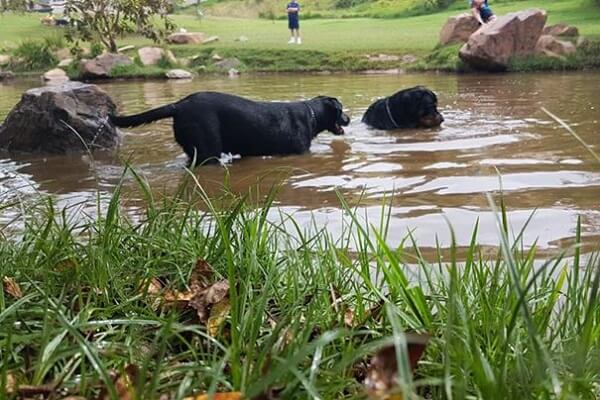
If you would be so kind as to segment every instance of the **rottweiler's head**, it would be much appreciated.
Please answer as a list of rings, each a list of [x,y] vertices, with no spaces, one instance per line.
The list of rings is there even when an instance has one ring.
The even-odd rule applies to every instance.
[[[393,107],[392,112],[395,118],[399,119],[398,123],[402,124],[405,123],[410,126],[425,128],[431,128],[440,126],[444,119],[437,109],[437,97],[433,91],[421,86],[401,91],[392,96],[391,103]]]
[[[343,127],[349,125],[351,119],[344,113],[342,103],[337,99],[332,97],[320,96],[318,98],[322,103],[324,108],[325,114],[325,119],[326,129],[336,135],[343,135],[344,131]]]

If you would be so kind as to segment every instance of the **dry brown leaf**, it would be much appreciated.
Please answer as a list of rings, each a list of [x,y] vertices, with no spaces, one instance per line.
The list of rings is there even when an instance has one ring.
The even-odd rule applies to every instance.
[[[393,392],[397,390],[398,366],[395,346],[391,345],[383,348],[376,353],[371,360],[365,381],[365,385],[370,398],[374,400],[401,400],[402,396]],[[407,343],[409,361],[411,372],[414,372],[418,362],[422,355],[430,339],[429,335],[425,334],[407,333],[405,335]]]
[[[148,282],[147,289],[147,293],[151,295],[155,295],[155,296],[159,295],[162,290],[163,287],[161,281],[154,277]]]
[[[73,270],[77,268],[77,263],[73,258],[69,258],[60,261],[55,265],[54,269],[59,272],[65,272]]]
[[[162,297],[165,302],[178,302],[187,303],[194,298],[194,294],[190,291],[182,292],[177,291],[167,290]]]
[[[229,283],[226,279],[217,282],[210,286],[206,290],[205,299],[207,304],[215,304],[223,300],[229,293]]]
[[[210,308],[215,304],[223,300],[229,294],[229,284],[228,280],[222,280],[204,289],[193,297],[189,302],[189,306],[195,309],[201,323],[206,324],[207,321],[210,314]]]
[[[355,326],[354,312],[350,307],[346,307],[344,314],[344,324],[349,328],[354,328]]]
[[[6,376],[5,390],[7,394],[12,394],[16,392],[18,385],[16,377],[13,374],[9,373]]]
[[[229,392],[227,393],[215,393],[212,395],[205,394],[192,397],[187,397],[183,400],[240,400],[244,398],[241,392]]]
[[[18,299],[22,298],[23,295],[21,289],[19,285],[15,280],[14,278],[9,277],[5,276],[3,279],[3,287],[5,292],[15,298]]]
[[[220,328],[226,319],[229,313],[231,307],[230,302],[228,296],[222,300],[211,307],[210,314],[206,325],[207,329],[207,333],[214,338],[218,333]]]
[[[214,275],[214,270],[210,264],[204,259],[199,259],[196,264],[190,276],[189,285],[191,291],[196,293],[205,288],[209,285]]]
[[[135,386],[139,371],[137,367],[133,365],[128,365],[123,373],[118,374],[113,381],[117,395],[118,400],[132,400],[136,399],[136,393]],[[105,387],[100,394],[99,398],[103,400],[110,400],[110,395],[108,391]]]

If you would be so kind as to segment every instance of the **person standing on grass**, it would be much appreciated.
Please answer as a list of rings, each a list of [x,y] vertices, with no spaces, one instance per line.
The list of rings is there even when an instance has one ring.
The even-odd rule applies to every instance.
[[[299,32],[299,16],[300,6],[297,0],[292,0],[287,6],[288,22],[288,26],[290,30],[291,34],[290,41],[289,39],[288,44],[296,43],[297,44],[301,44],[301,38]]]
[[[488,0],[469,0],[471,8],[473,15],[481,25],[487,24],[496,20],[496,18],[488,4]]]

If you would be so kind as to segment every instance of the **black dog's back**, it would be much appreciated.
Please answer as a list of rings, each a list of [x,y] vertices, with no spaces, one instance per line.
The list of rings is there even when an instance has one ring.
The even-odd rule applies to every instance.
[[[216,159],[223,153],[231,153],[243,155],[272,155],[299,154],[308,151],[312,140],[320,131],[328,130],[337,134],[343,134],[342,126],[348,125],[350,119],[343,112],[341,103],[336,99],[327,97],[317,97],[307,101],[286,103],[280,102],[257,102],[233,95],[215,92],[199,92],[188,96],[180,101],[142,113],[129,116],[110,116],[111,122],[120,127],[132,127],[152,122],[160,119],[172,117],[175,138],[189,157],[201,162],[211,158]]]

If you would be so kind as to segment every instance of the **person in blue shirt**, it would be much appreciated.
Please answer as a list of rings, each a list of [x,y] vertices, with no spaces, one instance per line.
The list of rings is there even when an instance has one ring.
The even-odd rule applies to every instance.
[[[300,6],[297,0],[292,0],[287,6],[288,22],[288,26],[290,30],[291,34],[291,39],[287,42],[290,44],[296,43],[297,44],[301,44],[301,38],[299,32],[299,16]]]
[[[469,0],[472,12],[474,16],[481,25],[492,22],[496,20],[496,18],[488,4],[488,0]]]

